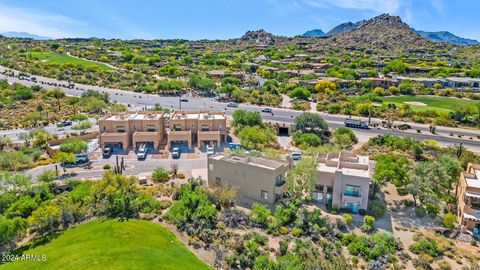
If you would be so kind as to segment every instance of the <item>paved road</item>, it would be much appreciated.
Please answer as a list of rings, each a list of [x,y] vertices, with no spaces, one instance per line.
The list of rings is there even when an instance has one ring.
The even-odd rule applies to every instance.
[[[226,115],[231,115],[235,108],[227,108],[226,103],[218,102],[210,98],[188,98],[189,101],[180,103],[179,97],[170,97],[148,94],[143,94],[122,90],[79,84],[75,84],[74,89],[67,88],[62,86],[59,87],[69,95],[79,96],[85,91],[90,89],[96,91],[108,93],[111,99],[123,104],[129,105],[130,110],[137,110],[146,107],[150,107],[158,103],[165,108],[174,109],[180,109],[197,110],[205,109],[219,111],[225,111]],[[437,126],[435,135],[429,132],[429,125],[414,123],[409,123],[413,129],[409,131],[402,131],[379,128],[374,128],[367,130],[354,130],[357,135],[361,138],[367,139],[381,134],[391,134],[414,137],[421,139],[436,139],[442,146],[463,143],[463,145],[472,151],[480,152],[480,139],[476,138],[480,135],[480,130],[468,129],[463,129]],[[31,85],[38,84],[48,89],[56,86],[54,85],[68,85],[68,83],[54,79],[38,76],[34,76],[38,79],[36,83],[18,78],[18,71],[14,71],[15,77],[0,75],[0,79],[4,78],[11,82],[20,82],[26,85]],[[294,118],[302,112],[281,108],[274,108],[272,114],[262,114],[263,120],[275,122],[292,123]],[[343,122],[346,116],[342,115],[333,115],[325,113],[319,113],[329,124],[329,126],[335,128],[343,126]],[[240,104],[238,109],[243,109],[251,111],[260,111],[261,107],[253,105]],[[372,119],[372,123],[380,123],[382,119]],[[0,66],[0,74],[6,69]],[[419,129],[422,133],[417,133],[415,129]],[[452,132],[455,136],[449,136]],[[462,135],[461,139],[458,135]]]
[[[139,161],[136,159],[125,159],[126,169],[124,173],[126,175],[134,175],[151,172],[153,169],[161,166],[166,169],[171,169],[171,163],[177,163],[179,167],[179,171],[190,171],[200,169],[205,169],[207,166],[207,161],[206,156],[201,156],[200,158],[190,159],[182,158],[173,160],[171,159],[154,159],[148,158],[147,160]],[[72,175],[78,178],[97,178],[102,176],[105,171],[101,168],[106,164],[115,165],[115,156],[112,156],[108,159],[101,159],[92,161],[94,168],[90,170],[83,170],[79,172],[78,168],[67,168],[67,173],[71,173],[74,171],[78,172]],[[52,165],[39,166],[24,172],[26,174],[31,176],[34,183],[38,182],[37,177],[38,175],[47,170],[55,170],[55,164],[50,164]],[[60,172],[63,172],[61,166],[57,163],[57,167]]]

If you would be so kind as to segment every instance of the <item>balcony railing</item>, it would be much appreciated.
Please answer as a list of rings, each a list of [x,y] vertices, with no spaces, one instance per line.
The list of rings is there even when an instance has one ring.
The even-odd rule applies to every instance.
[[[361,198],[361,194],[356,192],[344,192],[344,194],[342,195],[350,197]]]

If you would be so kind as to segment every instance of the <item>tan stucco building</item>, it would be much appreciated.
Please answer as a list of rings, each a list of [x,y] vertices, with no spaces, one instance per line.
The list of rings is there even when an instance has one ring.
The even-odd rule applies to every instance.
[[[101,148],[110,147],[118,149],[126,150],[130,148],[137,148],[142,144],[147,144],[149,148],[157,150],[165,146],[169,148],[176,143],[182,143],[189,147],[196,146],[200,147],[206,144],[210,144],[217,145],[225,141],[227,128],[226,125],[226,118],[223,112],[195,111],[176,111],[171,114],[160,112],[143,111],[135,113],[126,113],[110,114],[98,120],[100,136],[99,142]]]
[[[226,124],[226,118],[223,112],[195,111],[176,111],[171,116],[168,122],[168,127],[166,131],[168,139],[167,146],[169,149],[173,143],[186,143],[190,149],[193,146],[202,147],[207,144],[216,146],[225,141],[227,129]]]
[[[457,213],[460,223],[462,227],[467,229],[472,230],[476,228],[480,229],[480,164],[473,164],[469,163],[466,171],[461,174],[460,178],[459,187],[457,193]]]
[[[318,162],[316,183],[312,192],[312,197],[315,202],[348,209],[355,213],[361,209],[366,210],[368,205],[369,188],[371,176],[370,164],[368,156],[363,156],[343,152],[341,153],[330,153],[326,154],[322,153],[317,156]]]
[[[289,168],[288,162],[280,160],[249,156],[243,157],[242,156],[220,153],[208,158],[208,184],[211,186],[217,186],[230,185],[238,187],[238,193],[237,204],[250,208],[254,201],[272,207],[277,202],[283,198],[286,190],[286,175]]]

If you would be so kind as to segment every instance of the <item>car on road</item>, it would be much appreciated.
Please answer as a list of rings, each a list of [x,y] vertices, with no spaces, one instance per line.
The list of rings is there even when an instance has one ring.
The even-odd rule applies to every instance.
[[[112,154],[113,153],[113,149],[110,147],[105,147],[102,152],[103,159],[104,158],[109,158]]]
[[[298,160],[302,157],[302,153],[298,152],[293,152],[289,154],[290,158],[293,160]]]
[[[171,152],[172,156],[172,158],[176,159],[180,158],[180,148],[178,147],[173,147]]]
[[[215,154],[215,151],[213,146],[207,146],[206,148],[207,156],[209,156]]]
[[[180,101],[183,102],[188,102],[188,99],[186,98],[181,98]]]
[[[137,152],[137,159],[139,160],[146,159],[147,153],[147,146],[145,145],[141,145]]]
[[[399,128],[397,129],[404,130],[411,129],[411,125],[407,124],[401,124],[397,126]]]
[[[272,109],[270,108],[264,108],[260,111],[262,112],[267,113],[272,113]]]
[[[59,127],[63,127],[72,125],[72,121],[67,120],[63,120],[61,121],[56,124],[58,128]]]
[[[238,104],[234,102],[231,102],[227,104],[227,107],[237,108],[238,106]]]

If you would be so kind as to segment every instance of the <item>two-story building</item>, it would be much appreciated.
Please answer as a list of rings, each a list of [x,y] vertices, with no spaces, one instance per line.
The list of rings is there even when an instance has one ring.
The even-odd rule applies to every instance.
[[[169,148],[175,144],[184,144],[191,148],[195,142],[199,148],[205,145],[211,145],[216,146],[225,141],[227,129],[226,124],[226,118],[223,112],[197,111],[177,111],[173,113],[168,121],[168,127],[166,131],[168,139],[167,144]]]
[[[312,197],[315,202],[332,206],[349,209],[355,214],[361,209],[366,210],[368,205],[369,190],[371,175],[369,160],[368,156],[357,155],[350,153],[343,152],[341,153],[334,153],[320,154],[317,156],[318,162],[316,183],[312,192]]]
[[[208,158],[208,184],[211,186],[219,186],[230,185],[238,187],[238,191],[237,204],[249,207],[256,202],[272,207],[283,198],[286,191],[286,175],[289,168],[289,163],[285,161],[261,157],[231,155],[224,153],[220,153]]]
[[[147,144],[152,149],[158,149],[159,146],[164,139],[165,120],[166,118],[164,112],[155,112],[143,111],[145,112],[110,114],[98,120],[100,136],[99,143],[101,148],[110,147],[113,149],[125,150],[131,147],[137,148],[141,144]]]
[[[227,127],[226,126],[226,118],[223,112],[197,111],[176,111],[171,114],[160,112],[142,111],[135,113],[127,113],[111,114],[99,119],[99,143],[101,148],[110,147],[115,150],[126,150],[130,148],[137,148],[141,145],[145,144],[149,149],[158,150],[160,146],[167,146],[168,148],[176,144],[188,146],[188,148],[195,146],[201,147],[205,145],[210,145],[217,146],[226,140]]]
[[[476,228],[480,229],[480,164],[473,164],[469,163],[466,171],[461,173],[459,185],[457,192],[457,212],[458,218],[462,227],[467,229],[472,230]]]

